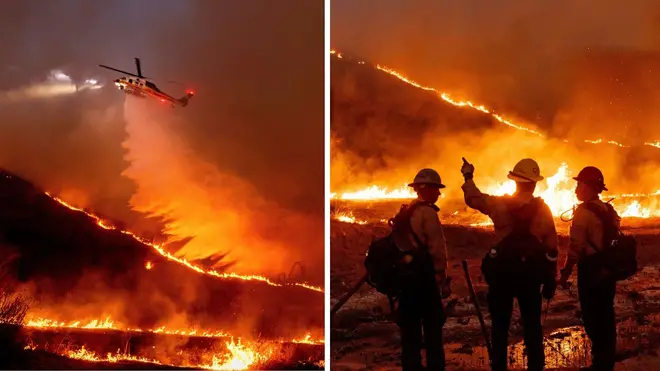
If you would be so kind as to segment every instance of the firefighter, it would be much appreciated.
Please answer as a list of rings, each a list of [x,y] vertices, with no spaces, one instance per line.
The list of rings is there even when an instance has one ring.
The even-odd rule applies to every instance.
[[[401,332],[402,354],[402,367],[404,371],[422,370],[421,353],[423,332],[426,348],[427,370],[445,371],[445,355],[443,347],[443,328],[446,318],[441,298],[447,298],[451,294],[450,279],[447,275],[447,260],[445,239],[438,215],[439,208],[435,205],[440,195],[440,189],[445,188],[438,173],[432,169],[421,169],[409,185],[414,189],[418,196],[408,207],[415,206],[410,217],[411,232],[405,242],[396,244],[403,250],[416,251],[414,259],[410,262],[412,274],[403,279],[401,292],[398,299],[398,322]]]
[[[516,192],[511,196],[494,196],[482,193],[473,180],[474,166],[465,160],[461,170],[465,180],[462,188],[467,206],[489,216],[494,225],[495,235],[495,245],[486,256],[482,264],[482,272],[489,286],[488,299],[488,306],[492,321],[492,343],[491,366],[493,371],[507,370],[508,331],[512,314],[514,297],[518,300],[524,332],[524,341],[528,356],[528,370],[543,370],[545,364],[541,318],[542,310],[542,296],[549,301],[554,295],[556,288],[557,256],[557,235],[551,210],[541,199],[533,196],[537,182],[545,179],[540,174],[538,163],[531,159],[524,159],[518,162],[508,174],[508,178],[516,182]],[[516,251],[522,254],[536,254],[536,259],[528,259],[527,264],[537,263],[527,270],[515,270],[512,261],[525,265],[525,259],[505,260],[505,251]],[[521,247],[505,246],[516,242],[515,236],[523,236],[523,231],[528,238],[518,243]],[[523,272],[513,278],[514,272]]]
[[[590,262],[587,258],[603,248],[603,225],[600,219],[588,209],[588,204],[595,204],[605,212],[609,207],[599,199],[599,194],[603,191],[607,191],[602,173],[597,167],[587,166],[579,172],[578,176],[573,178],[577,183],[575,193],[581,204],[575,209],[570,231],[570,243],[566,261],[560,275],[559,285],[565,287],[575,265],[578,265],[578,291],[584,327],[592,343],[592,370],[610,371],[614,369],[616,345],[616,334],[614,304],[616,281],[607,277],[602,277],[600,269]],[[615,216],[614,222],[618,229],[620,225],[620,219],[611,208]]]

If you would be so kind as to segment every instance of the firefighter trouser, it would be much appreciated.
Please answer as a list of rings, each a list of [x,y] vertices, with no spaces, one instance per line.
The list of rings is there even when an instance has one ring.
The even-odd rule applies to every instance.
[[[507,370],[508,333],[513,309],[513,299],[517,298],[520,310],[524,333],[524,342],[528,357],[528,370],[533,371],[543,370],[545,361],[543,343],[543,333],[541,321],[542,303],[542,297],[540,291],[541,285],[530,284],[516,288],[499,284],[501,285],[490,285],[487,299],[492,322],[492,334],[491,338],[492,344],[492,371],[499,371]]]
[[[405,280],[399,297],[398,312],[398,324],[401,330],[401,336],[402,352],[401,359],[403,371],[417,371],[422,369],[421,357],[422,339],[422,332],[424,337],[426,349],[427,370],[432,371],[445,371],[445,355],[443,346],[442,331],[446,318],[439,289],[433,271],[425,270],[426,272],[418,274]]]
[[[584,265],[578,265],[578,291],[584,328],[592,344],[592,369],[600,371],[610,371],[614,370],[616,347],[616,330],[614,306],[616,283],[610,280],[608,281],[594,282],[594,270]]]

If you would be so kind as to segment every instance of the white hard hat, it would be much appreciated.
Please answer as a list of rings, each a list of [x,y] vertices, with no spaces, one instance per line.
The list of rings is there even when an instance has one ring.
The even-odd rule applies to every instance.
[[[418,172],[414,179],[412,183],[408,184],[408,186],[423,185],[427,185],[439,188],[445,188],[446,186],[442,184],[440,176],[434,169],[424,168]]]
[[[517,182],[529,183],[530,182],[536,182],[540,181],[544,179],[544,177],[540,175],[539,165],[533,159],[527,158],[521,160],[515,165],[513,170],[508,173],[508,178]]]

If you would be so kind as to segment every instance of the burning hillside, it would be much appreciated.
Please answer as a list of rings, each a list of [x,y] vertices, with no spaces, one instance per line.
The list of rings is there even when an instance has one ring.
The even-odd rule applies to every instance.
[[[85,346],[50,351],[81,359],[111,361],[136,359],[163,364],[223,369],[241,361],[244,368],[278,362],[322,359],[323,312],[322,289],[289,279],[285,273],[281,279],[250,275],[241,275],[206,269],[170,254],[161,247],[117,227],[110,221],[76,208],[57,198],[41,191],[15,175],[5,171],[0,174],[0,233],[4,268],[12,267],[9,287],[14,291],[26,293],[32,301],[26,320],[25,332],[36,349],[48,348],[48,344],[61,342],[58,337],[65,336]],[[311,343],[312,351],[299,350],[299,344]],[[262,349],[252,339],[259,339],[271,348]],[[130,352],[116,353],[116,349],[131,345]]]
[[[465,157],[477,167],[476,182],[484,192],[499,195],[514,191],[514,183],[504,178],[510,167],[522,157],[533,157],[540,163],[547,180],[540,184],[537,192],[550,206],[557,217],[576,203],[571,174],[587,165],[597,165],[605,171],[608,188],[619,192],[605,195],[623,216],[647,218],[660,215],[657,202],[660,191],[657,184],[660,174],[654,164],[660,157],[654,138],[632,143],[621,143],[610,138],[585,138],[580,140],[549,137],[536,127],[518,122],[479,104],[454,98],[448,94],[408,79],[401,73],[385,67],[346,57],[338,52],[332,52],[333,83],[332,98],[332,198],[336,200],[369,201],[413,198],[413,193],[405,185],[421,167],[437,168],[447,186],[442,203],[462,198],[460,172],[461,157]],[[447,210],[450,215],[463,211],[459,209]]]

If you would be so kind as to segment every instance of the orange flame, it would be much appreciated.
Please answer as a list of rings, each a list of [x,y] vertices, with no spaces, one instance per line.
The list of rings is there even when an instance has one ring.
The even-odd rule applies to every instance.
[[[231,337],[229,341],[225,342],[227,352],[219,354],[209,354],[210,361],[206,364],[186,365],[170,365],[174,366],[190,366],[202,369],[217,370],[242,370],[266,362],[271,359],[280,345],[284,340],[268,342],[264,344],[250,342],[240,338],[236,338],[226,333],[219,331],[215,332],[191,330],[172,330],[161,327],[159,328],[145,331],[161,334],[214,337]],[[119,350],[115,353],[108,353],[104,357],[88,349],[84,345],[80,348],[75,350],[67,350],[60,353],[70,358],[94,362],[106,362],[115,363],[121,361],[128,361],[158,364],[164,364],[158,360],[124,354]],[[26,327],[39,328],[56,328],[105,329],[118,330],[122,327],[117,325],[109,317],[104,320],[94,320],[86,322],[78,321],[67,323],[55,321],[43,318],[31,318],[26,321]],[[325,342],[321,340],[314,340],[309,332],[304,337],[287,341],[293,343],[319,345]],[[35,350],[38,346],[32,345],[26,345],[25,350]],[[126,331],[139,332],[143,331],[139,329],[125,329]]]
[[[61,328],[76,329],[99,330],[112,330],[132,332],[148,332],[156,334],[205,337],[213,338],[220,337],[224,337],[239,338],[224,331],[216,330],[202,330],[193,328],[183,329],[173,329],[163,326],[152,329],[147,329],[131,328],[117,323],[109,317],[102,320],[97,319],[85,321],[60,322],[46,318],[36,317],[28,317],[25,322],[26,327],[43,329],[48,328]],[[324,344],[324,339],[313,339],[311,333],[307,333],[304,337],[290,340],[280,339],[279,342],[283,343],[287,342],[294,343],[317,344]]]
[[[62,205],[68,208],[85,214],[96,221],[97,225],[107,230],[118,230],[122,233],[131,237],[137,241],[152,248],[169,260],[183,265],[199,273],[208,275],[224,279],[237,279],[249,281],[259,281],[272,286],[281,287],[284,285],[276,283],[265,277],[257,275],[241,275],[234,273],[221,273],[215,270],[206,270],[189,262],[185,259],[180,259],[165,251],[160,245],[154,244],[140,237],[129,231],[120,230],[93,214],[69,204],[61,199],[46,192],[45,194]],[[301,287],[306,289],[323,293],[323,288],[303,283],[289,283],[292,285]]]
[[[574,186],[568,166],[564,163],[560,166],[555,174],[540,182],[536,192],[549,206],[554,216],[559,216],[564,212],[573,208],[578,202],[574,192]],[[660,196],[660,190],[652,193],[642,194],[602,195],[603,199],[615,198],[623,201],[613,205],[622,217],[628,217],[647,218],[660,216],[660,210],[648,207],[643,207],[636,198]],[[399,189],[389,192],[382,188],[373,186],[357,192],[335,194],[334,198],[344,200],[357,200],[368,201],[390,199],[400,199],[407,192],[408,199],[416,198],[415,194],[410,190]],[[482,189],[484,193],[495,195],[513,194],[515,190],[515,182],[510,179],[505,182],[487,185]],[[342,221],[356,223],[355,218],[344,217]],[[488,222],[474,224],[474,226],[481,226],[490,225]]]
[[[558,216],[563,212],[572,208],[577,202],[573,190],[573,185],[570,181],[570,172],[566,164],[562,164],[555,175],[547,178],[545,182],[539,184],[539,191],[540,195],[550,207],[554,215]],[[468,107],[490,115],[497,121],[513,128],[533,134],[540,137],[545,138],[543,134],[537,131],[516,123],[496,113],[484,106],[468,101],[455,100],[448,94],[418,83],[408,78],[399,72],[379,65],[373,67],[392,76],[408,84],[424,90],[437,93],[442,100],[457,107]],[[334,192],[330,194],[331,199],[362,201],[405,199],[412,199],[417,197],[411,188],[405,186],[398,188],[390,189],[376,185],[372,185],[366,188],[350,192]],[[635,217],[646,218],[654,216],[660,216],[660,211],[653,208],[643,207],[638,200],[628,200],[615,206],[621,215],[625,217]],[[509,180],[503,183],[486,185],[483,189],[485,193],[496,195],[511,194],[515,189],[515,183]],[[597,139],[593,140],[584,140],[584,142],[593,144],[606,143],[622,148],[631,146],[611,140]],[[649,194],[627,195],[614,196],[620,198],[637,198],[654,196],[660,194],[659,191]],[[644,145],[660,148],[660,141],[654,142],[645,142]],[[345,216],[337,216],[336,219],[348,222],[358,222]],[[336,55],[342,55],[332,49],[331,54]],[[485,221],[476,225],[489,225]],[[602,195],[604,197],[614,197]]]
[[[401,73],[390,68],[376,64],[375,68],[391,75],[408,84],[424,90],[436,93],[446,102],[458,107],[469,107],[487,114],[501,123],[516,129],[521,130],[545,138],[545,136],[539,132],[522,125],[515,123],[511,120],[493,112],[492,110],[482,105],[479,105],[469,101],[462,101],[453,99],[447,92],[440,92],[434,88],[422,85],[405,76]],[[585,143],[599,144],[600,143],[606,143],[622,147],[631,147],[614,141],[606,141],[602,139],[584,140]],[[645,142],[643,145],[660,148],[660,141],[654,142]],[[337,56],[337,58],[343,58],[342,54],[332,49],[329,54]],[[358,61],[359,64],[364,64],[367,62],[362,61]],[[568,143],[568,140],[564,139],[563,141]]]
[[[254,344],[245,344],[240,340],[235,342],[233,338],[230,342],[226,342],[228,352],[221,354],[213,354],[211,363],[206,364],[188,365],[183,366],[192,366],[200,369],[215,370],[245,370],[254,365],[266,362],[274,355],[275,347],[269,347],[265,352],[261,353],[255,350]],[[151,359],[144,357],[140,357],[123,354],[118,349],[116,353],[107,353],[105,357],[101,356],[95,352],[88,350],[84,345],[76,350],[68,350],[62,353],[69,358],[93,362],[105,362],[116,363],[122,361],[130,361],[157,364],[162,365],[163,363],[155,359]],[[178,365],[169,365],[172,366],[180,366]]]

